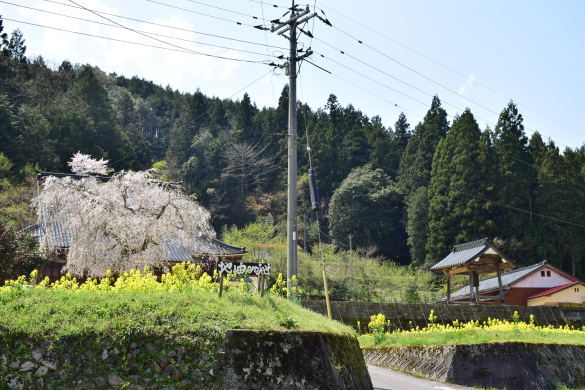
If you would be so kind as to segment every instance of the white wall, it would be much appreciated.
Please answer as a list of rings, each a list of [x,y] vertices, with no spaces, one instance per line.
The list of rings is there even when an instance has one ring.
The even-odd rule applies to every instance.
[[[556,272],[551,266],[546,265],[530,275],[519,282],[513,285],[513,287],[526,288],[550,288],[569,283],[574,281]],[[545,271],[545,275],[543,278],[540,274],[543,269]],[[546,276],[547,271],[550,271],[551,276]]]
[[[581,304],[585,302],[585,284],[578,284],[552,294],[550,296],[546,296],[530,299],[529,298],[527,302],[528,306],[536,306],[543,305],[549,303],[572,303]]]

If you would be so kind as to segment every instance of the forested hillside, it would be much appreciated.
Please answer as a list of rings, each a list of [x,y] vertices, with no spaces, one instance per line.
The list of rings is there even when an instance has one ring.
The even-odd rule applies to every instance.
[[[523,126],[522,115],[513,101],[504,107],[494,128],[480,129],[470,109],[456,115],[451,124],[438,96],[433,99],[423,122],[414,124],[402,113],[392,128],[383,127],[380,117],[366,117],[358,108],[338,101],[332,94],[317,111],[302,103],[298,109],[299,139],[299,232],[306,221],[309,246],[317,241],[314,213],[310,213],[307,181],[308,157],[305,151],[307,133],[324,207],[321,217],[325,236],[341,246],[350,243],[371,256],[381,256],[401,263],[427,267],[448,253],[454,244],[491,236],[506,254],[521,265],[544,259],[583,277],[585,258],[585,147],[564,150]],[[34,170],[69,172],[66,162],[78,151],[109,160],[114,169],[152,170],[159,178],[183,182],[184,188],[209,210],[217,231],[228,225],[242,226],[257,219],[283,226],[286,210],[286,147],[288,92],[285,87],[275,107],[258,108],[246,93],[234,100],[208,96],[204,90],[186,94],[139,78],[107,74],[92,65],[75,65],[65,61],[56,68],[49,67],[42,58],[27,58],[24,38],[17,30],[10,35],[4,33],[0,22],[0,218],[19,227],[34,220],[28,206],[32,195]]]

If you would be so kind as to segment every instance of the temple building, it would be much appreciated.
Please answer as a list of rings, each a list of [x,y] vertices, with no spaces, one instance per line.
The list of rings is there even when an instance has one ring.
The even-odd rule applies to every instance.
[[[585,286],[581,281],[558,268],[544,261],[525,267],[514,269],[514,264],[503,256],[488,238],[462,244],[455,246],[450,254],[430,269],[444,272],[448,277],[448,290],[447,297],[441,303],[465,303],[494,305],[499,304],[528,306],[570,303],[583,304],[585,300]],[[452,275],[468,275],[469,284],[451,293],[451,287]],[[481,274],[496,274],[480,280]]]

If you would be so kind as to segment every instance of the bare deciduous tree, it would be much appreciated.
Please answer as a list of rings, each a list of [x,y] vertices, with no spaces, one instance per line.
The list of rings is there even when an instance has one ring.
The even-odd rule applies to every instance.
[[[262,146],[244,143],[234,144],[226,150],[227,165],[222,172],[222,177],[235,177],[239,182],[242,194],[246,194],[253,188],[257,188],[265,182],[269,173],[273,172],[278,167],[273,158],[263,156],[268,145]]]

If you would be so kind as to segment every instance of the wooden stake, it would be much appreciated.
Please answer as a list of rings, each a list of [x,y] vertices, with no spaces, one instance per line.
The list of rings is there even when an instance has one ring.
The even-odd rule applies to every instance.
[[[500,305],[502,305],[505,303],[504,299],[504,295],[501,277],[501,275],[499,263],[496,266],[496,268],[498,283],[500,299]]]
[[[332,316],[331,306],[330,303],[328,287],[325,269],[323,269],[322,276],[323,274],[324,287],[324,291],[325,295],[326,303],[328,317],[331,321],[333,319]]]
[[[449,273],[447,273],[448,278],[447,281],[447,304],[450,304],[451,302],[451,274]]]
[[[219,295],[220,299],[222,297],[223,289],[223,285],[224,279],[223,274],[220,274],[219,291]]]

